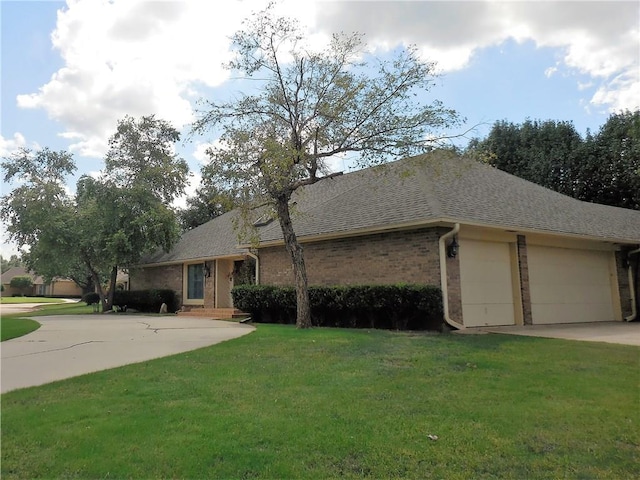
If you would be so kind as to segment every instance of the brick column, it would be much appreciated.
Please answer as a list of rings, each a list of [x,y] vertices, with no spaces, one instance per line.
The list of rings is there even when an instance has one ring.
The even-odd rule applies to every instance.
[[[460,277],[460,267],[459,254],[455,258],[446,258],[448,296],[449,308],[449,315],[452,320],[462,324],[464,324],[462,312],[461,282]]]
[[[615,253],[618,284],[621,306],[622,316],[626,317],[632,314],[631,299],[631,287],[629,283],[628,268],[626,263],[627,257],[626,251],[617,251]],[[630,259],[633,265],[636,259],[632,256]]]
[[[526,237],[523,235],[517,235],[517,245],[518,261],[521,286],[521,297],[523,309],[523,320],[525,325],[532,325],[532,318],[531,299],[529,279]]]

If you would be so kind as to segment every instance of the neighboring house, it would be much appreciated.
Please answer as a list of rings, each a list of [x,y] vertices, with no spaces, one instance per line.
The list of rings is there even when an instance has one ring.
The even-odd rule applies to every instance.
[[[27,272],[24,267],[14,267],[1,275],[2,279],[2,284],[4,288],[2,295],[5,296],[19,295],[23,293],[29,296],[61,296],[78,297],[82,295],[82,290],[73,280],[61,278],[55,278],[51,283],[46,283],[42,277],[37,275],[32,272]],[[33,285],[30,292],[22,292],[10,286],[11,280],[17,276],[25,276],[26,274],[32,278]]]
[[[303,247],[310,285],[418,283],[442,286],[446,321],[456,328],[487,326],[630,320],[637,313],[634,304],[637,276],[634,268],[640,245],[640,212],[578,201],[485,165],[441,151],[347,174],[307,186],[295,194],[294,228]],[[172,252],[155,254],[130,272],[131,288],[172,288],[180,294],[186,307],[232,307],[230,292],[241,263],[253,258],[259,284],[293,285],[292,267],[284,246],[278,221],[260,221],[256,226],[260,243],[254,246],[239,244],[233,223],[238,213],[232,211],[184,234]]]

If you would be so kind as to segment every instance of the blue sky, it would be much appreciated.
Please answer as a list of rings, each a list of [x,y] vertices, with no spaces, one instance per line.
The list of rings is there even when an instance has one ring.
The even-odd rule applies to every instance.
[[[146,2],[131,0],[1,1],[1,82],[0,157],[21,147],[71,150],[78,166],[78,176],[68,179],[71,191],[79,174],[100,171],[107,140],[121,117],[155,114],[187,132],[197,98],[215,98],[239,87],[220,66],[228,57],[228,36],[239,28],[241,19],[267,3],[262,0],[227,1],[223,12],[217,2],[193,0]],[[596,132],[612,112],[638,108],[640,101],[640,3],[633,1],[612,2],[424,1],[321,1],[281,0],[278,8],[309,26],[309,40],[320,45],[328,34],[338,31],[365,33],[368,44],[380,55],[402,44],[415,44],[426,60],[435,61],[442,75],[428,95],[468,119],[462,129],[478,126],[469,136],[484,136],[497,119],[519,123],[529,119],[571,121],[582,135],[589,129]],[[191,189],[197,187],[204,148],[213,138],[202,137],[180,146],[180,154],[188,161],[194,174]],[[5,240],[3,227],[2,255],[7,256],[17,250]],[[2,183],[3,196],[16,186]]]

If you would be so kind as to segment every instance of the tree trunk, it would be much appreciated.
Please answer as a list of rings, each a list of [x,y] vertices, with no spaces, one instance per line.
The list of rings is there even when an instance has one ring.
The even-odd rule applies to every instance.
[[[118,267],[113,265],[110,276],[109,289],[107,293],[107,303],[110,311],[113,307],[113,302],[114,294],[116,289],[117,279]]]
[[[100,277],[96,271],[91,267],[89,266],[90,273],[94,284],[100,299],[100,302],[102,306],[102,311],[104,312],[111,309],[110,305],[107,310],[107,301],[102,285]]]
[[[296,324],[297,328],[310,328],[312,325],[311,321],[310,304],[307,276],[303,253],[303,250],[296,237],[291,221],[288,197],[277,198],[276,208],[287,251],[291,259],[295,281],[297,307],[296,312]]]

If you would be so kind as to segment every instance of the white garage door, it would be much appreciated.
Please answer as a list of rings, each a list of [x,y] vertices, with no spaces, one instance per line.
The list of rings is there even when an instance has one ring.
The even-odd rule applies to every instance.
[[[508,243],[487,242],[483,241],[461,239],[459,250],[463,322],[465,326],[487,326],[510,325],[515,324],[512,273],[510,252]]]
[[[530,245],[527,249],[532,311],[532,323],[540,324],[609,321],[614,320],[610,265],[612,252],[547,247]]]

